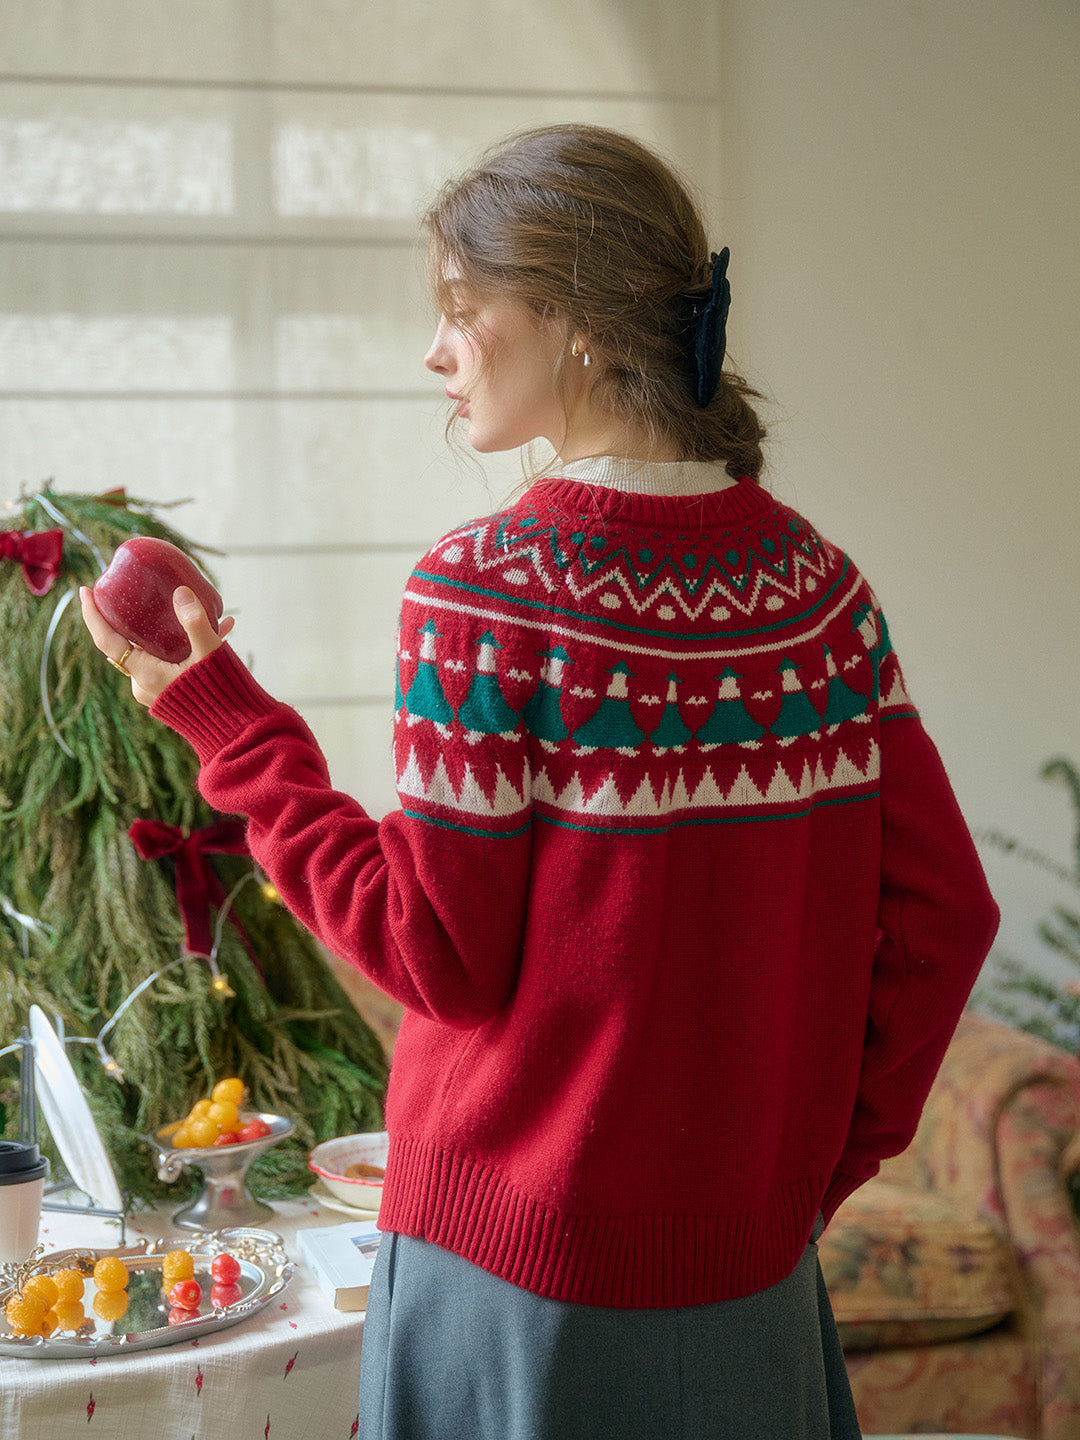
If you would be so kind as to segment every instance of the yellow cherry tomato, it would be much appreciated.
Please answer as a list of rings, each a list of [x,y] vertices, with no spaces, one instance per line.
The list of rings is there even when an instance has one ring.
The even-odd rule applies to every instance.
[[[208,1097],[195,1102],[188,1114],[187,1119],[189,1122],[206,1117],[213,1102]]]
[[[73,1268],[66,1268],[53,1272],[52,1278],[57,1290],[57,1300],[54,1304],[81,1300],[84,1292],[84,1279],[81,1273]]]
[[[176,1282],[180,1280],[194,1278],[194,1261],[189,1252],[179,1249],[169,1252],[163,1259],[162,1266],[162,1278],[163,1288],[167,1290]]]
[[[214,1086],[211,1093],[212,1100],[216,1102],[228,1101],[239,1107],[243,1099],[246,1088],[243,1081],[237,1077],[227,1077],[217,1082]]]
[[[189,1122],[186,1126],[190,1148],[205,1148],[211,1146],[220,1132],[220,1128],[214,1120],[208,1116]]]
[[[85,1311],[81,1300],[62,1300],[56,1305],[51,1313],[56,1317],[58,1329],[65,1331],[77,1331],[83,1324],[85,1320]]]
[[[231,1100],[215,1101],[211,1106],[207,1117],[219,1126],[219,1133],[224,1130],[230,1131],[238,1128],[240,1121],[240,1114],[238,1106]]]
[[[93,1311],[101,1319],[107,1322],[114,1322],[120,1319],[127,1309],[128,1305],[128,1296],[126,1290],[120,1289],[105,1291],[98,1291],[93,1300]]]
[[[98,1260],[94,1267],[93,1278],[98,1291],[113,1292],[126,1289],[129,1276],[127,1268],[118,1256],[105,1256]]]
[[[5,1318],[12,1333],[21,1336],[28,1336],[42,1333],[42,1325],[47,1308],[40,1297],[25,1294],[12,1297],[8,1302],[5,1309]]]
[[[42,1300],[47,1311],[53,1307],[59,1295],[59,1291],[54,1279],[45,1273],[31,1275],[25,1282],[23,1286],[23,1295],[35,1295]]]
[[[48,1338],[55,1332],[58,1327],[58,1321],[55,1309],[51,1308],[45,1314],[42,1321],[40,1332],[44,1338]]]

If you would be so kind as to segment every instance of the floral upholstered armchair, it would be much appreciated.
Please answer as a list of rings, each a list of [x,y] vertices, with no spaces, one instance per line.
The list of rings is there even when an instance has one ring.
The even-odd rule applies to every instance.
[[[957,1030],[911,1146],[840,1206],[820,1243],[821,1262],[835,1312],[862,1427],[868,1433],[982,1432],[1047,1440],[1080,1440],[1080,1239],[1066,1180],[1080,1165],[1080,1062],[1044,1041],[968,1012]]]

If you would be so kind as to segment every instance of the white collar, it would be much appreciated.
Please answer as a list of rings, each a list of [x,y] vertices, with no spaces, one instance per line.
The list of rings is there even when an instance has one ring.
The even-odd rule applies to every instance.
[[[549,471],[552,477],[566,478],[627,492],[663,496],[679,496],[717,492],[739,483],[727,473],[722,461],[695,461],[653,462],[606,455],[586,458],[563,465],[556,462]]]

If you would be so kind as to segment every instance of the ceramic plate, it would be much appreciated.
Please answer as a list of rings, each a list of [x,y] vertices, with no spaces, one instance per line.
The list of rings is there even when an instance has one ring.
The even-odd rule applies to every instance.
[[[50,1134],[73,1181],[102,1208],[118,1211],[122,1210],[122,1197],[85,1097],[59,1038],[43,1011],[35,1005],[30,1007],[29,1022],[34,1045],[37,1094]]]
[[[386,1131],[340,1136],[321,1142],[309,1152],[307,1167],[319,1176],[325,1188],[342,1202],[355,1208],[377,1210],[381,1204],[383,1183],[389,1148],[389,1137]],[[349,1169],[355,1163],[378,1167],[382,1173],[380,1178],[349,1177]]]
[[[350,1205],[331,1193],[320,1180],[313,1185],[308,1192],[310,1198],[315,1201],[320,1207],[332,1210],[357,1220],[377,1220],[379,1211]]]

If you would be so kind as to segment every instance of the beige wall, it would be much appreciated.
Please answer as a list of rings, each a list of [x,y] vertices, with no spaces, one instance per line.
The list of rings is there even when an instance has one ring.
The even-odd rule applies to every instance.
[[[1064,752],[1080,764],[1080,471],[1077,441],[1080,360],[1080,6],[1069,0],[724,0],[721,204],[733,253],[732,348],[775,399],[771,483],[851,551],[879,593],[914,696],[946,760],[970,824],[1007,829],[1069,863],[1072,832],[1068,797],[1037,777],[1043,759]],[[1033,924],[1056,891],[1033,871],[987,851],[988,870],[1005,911],[1001,944],[1035,963],[1047,960]]]
[[[235,640],[267,685],[300,704],[325,743],[336,778],[380,812],[393,803],[388,753],[394,617],[407,567],[435,534],[493,503],[519,473],[511,461],[495,467],[489,487],[443,452],[438,384],[420,366],[430,321],[419,273],[414,217],[440,178],[490,140],[529,122],[583,117],[631,129],[669,152],[706,191],[718,243],[732,244],[732,351],[772,397],[771,483],[854,553],[884,602],[911,687],[944,754],[971,823],[1004,827],[1067,858],[1068,803],[1036,777],[1041,759],[1060,750],[1078,758],[1076,390],[1080,9],[1070,0],[491,0],[8,0],[0,17],[0,499],[52,476],[59,490],[125,485],[137,497],[193,500],[176,522],[225,552],[217,572],[240,621]],[[1046,895],[1027,873],[989,857],[1012,948],[1026,948]]]

